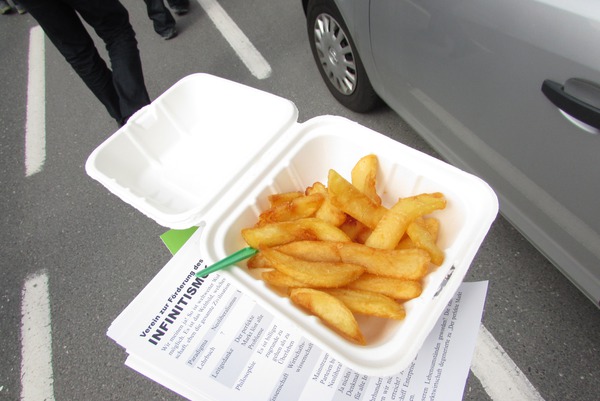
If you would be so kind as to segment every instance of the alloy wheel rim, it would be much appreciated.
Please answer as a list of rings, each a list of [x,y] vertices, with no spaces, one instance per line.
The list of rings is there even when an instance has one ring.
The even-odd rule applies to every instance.
[[[341,27],[333,17],[327,14],[320,14],[315,21],[314,30],[314,42],[317,55],[323,71],[336,90],[345,95],[351,95],[356,89],[357,78],[355,60],[354,54],[347,36]]]

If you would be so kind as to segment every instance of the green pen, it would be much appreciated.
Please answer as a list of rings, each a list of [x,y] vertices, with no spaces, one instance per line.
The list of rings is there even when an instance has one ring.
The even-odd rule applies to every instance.
[[[249,258],[257,253],[258,251],[257,249],[250,247],[245,248],[241,249],[217,262],[210,266],[196,273],[196,277],[204,277],[214,272],[230,266],[238,262]]]

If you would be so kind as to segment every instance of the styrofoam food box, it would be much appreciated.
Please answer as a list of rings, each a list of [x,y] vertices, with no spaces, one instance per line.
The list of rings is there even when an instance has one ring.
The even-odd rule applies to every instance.
[[[267,195],[274,193],[304,189],[318,180],[326,185],[330,167],[349,179],[351,169],[362,156],[373,153],[379,158],[378,189],[384,205],[390,207],[400,197],[426,192],[444,192],[448,207],[432,214],[442,222],[439,243],[446,253],[445,263],[424,278],[424,291],[420,297],[405,303],[407,314],[403,322],[370,317],[359,317],[359,323],[368,342],[368,346],[359,346],[345,340],[267,285],[245,268],[245,262],[222,272],[237,283],[242,291],[252,296],[268,310],[288,322],[298,326],[306,337],[358,372],[380,376],[398,373],[409,365],[460,284],[498,211],[498,200],[490,187],[478,178],[344,118],[331,116],[315,117],[303,123],[297,123],[297,110],[292,101],[208,74],[193,74],[179,81],[151,104],[134,115],[127,124],[104,142],[89,156],[86,166],[87,173],[122,199],[166,227],[185,228],[205,223],[201,254],[209,265],[245,246],[240,229],[254,225],[260,212],[268,207]]]

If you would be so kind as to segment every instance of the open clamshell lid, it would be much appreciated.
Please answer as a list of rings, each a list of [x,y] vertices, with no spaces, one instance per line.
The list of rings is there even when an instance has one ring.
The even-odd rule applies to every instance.
[[[271,145],[284,135],[297,120],[298,110],[291,101],[263,91],[207,74],[193,74],[180,80],[149,105],[139,111],[120,129],[93,151],[86,163],[87,173],[124,201],[130,204],[162,226],[181,229],[197,225],[209,209],[259,160],[264,157]]]

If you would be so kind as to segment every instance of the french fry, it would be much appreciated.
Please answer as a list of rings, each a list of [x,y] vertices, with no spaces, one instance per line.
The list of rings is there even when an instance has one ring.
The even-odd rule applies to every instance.
[[[379,163],[376,155],[371,154],[361,158],[354,167],[351,172],[351,181],[353,186],[354,186],[370,198],[376,205],[381,205],[381,199],[378,194],[376,188],[376,180]]]
[[[328,241],[346,241],[350,242],[350,238],[340,229],[317,218],[306,218],[292,221],[272,223],[256,227],[242,229],[241,234],[248,245],[257,249],[263,246],[270,247],[298,240],[306,239]]]
[[[307,284],[296,279],[277,270],[269,270],[271,271],[266,271],[261,274],[262,279],[268,284],[276,287],[280,287],[297,288],[306,287]]]
[[[345,306],[343,302],[333,296],[322,291],[309,288],[299,288],[290,290],[290,299],[296,304],[307,309],[314,315],[318,317],[327,325],[346,338],[360,345],[365,345],[366,342],[355,318],[352,312]]]
[[[277,222],[290,221],[313,216],[320,208],[325,198],[323,194],[315,193],[307,196],[301,195],[287,201],[278,201],[277,204],[259,215],[259,220],[261,224],[265,224],[273,222]]]
[[[333,263],[347,263],[364,267],[368,273],[383,276],[414,280],[420,279],[427,273],[430,256],[426,251],[419,249],[391,250],[376,249],[361,244],[349,242],[299,241],[295,241],[276,247],[277,250],[287,255],[311,261],[325,261]]]
[[[318,181],[314,183],[313,184],[313,185],[306,188],[305,193],[307,195],[314,194],[312,193],[317,193],[326,194],[327,190],[326,186],[322,183]]]
[[[446,203],[444,196],[440,193],[431,193],[429,194],[422,194],[410,197],[400,198],[395,205],[386,212],[380,220],[367,240],[366,245],[376,248],[387,249],[393,249],[398,245],[408,226],[414,219],[445,207]]]
[[[364,229],[360,231],[359,232],[354,241],[354,242],[362,244],[366,244],[366,242],[370,236],[372,232],[372,230],[364,225]]]
[[[352,312],[357,313],[385,318],[399,320],[404,319],[406,314],[404,307],[393,299],[385,295],[369,291],[350,289],[330,289],[325,291],[342,301]]]
[[[433,240],[437,241],[439,235],[440,225],[440,221],[436,218],[428,217],[430,218],[425,218],[423,219],[424,223],[425,226],[430,233]]]
[[[399,279],[395,278],[381,276],[365,273],[356,280],[348,284],[345,288],[376,292],[390,297],[397,300],[406,301],[418,297],[422,292],[422,285],[420,281],[414,280]]]
[[[409,224],[406,231],[409,237],[419,249],[423,249],[428,252],[431,258],[431,261],[434,265],[439,266],[443,263],[445,257],[444,253],[437,245],[435,239],[427,228],[423,219],[416,219]]]
[[[313,287],[334,288],[343,286],[355,280],[363,274],[365,270],[362,266],[352,264],[336,262],[317,262],[307,261],[284,253],[274,249],[261,247],[260,251],[269,261],[275,269],[299,281],[306,283],[306,287]]]
[[[354,242],[364,243],[372,231],[372,230],[363,224],[352,217],[348,216],[344,222],[344,223],[339,226],[340,229],[346,233],[349,237]]]
[[[328,177],[328,190],[332,204],[373,230],[386,212],[386,208],[373,202],[370,198],[354,186],[333,169],[330,169]]]
[[[419,249],[409,249],[405,250],[385,250],[390,252],[386,255],[381,252],[374,252],[369,258],[368,254],[355,254],[357,264],[359,259],[370,266],[366,268],[369,273],[387,277],[415,280],[419,280],[425,276],[428,270],[428,265],[430,258],[426,251]],[[368,262],[371,258],[375,259],[379,262]],[[351,257],[347,260],[353,260]]]
[[[275,207],[280,204],[288,202],[296,198],[303,196],[303,193],[300,191],[293,191],[289,192],[279,193],[269,195],[268,198],[270,207]]]
[[[317,262],[320,261],[334,263],[339,263],[343,262],[339,249],[338,242],[302,240],[300,241],[295,241],[275,247],[273,248],[287,255],[309,261]],[[347,244],[352,244],[352,242],[347,242]]]
[[[433,241],[437,241],[438,235],[439,233],[440,223],[438,219],[430,217],[426,218],[419,218],[419,220],[423,221],[424,225],[427,229],[432,237]],[[405,234],[401,240],[396,247],[396,249],[402,249],[417,248],[416,244],[411,240],[409,236]]]
[[[347,215],[341,210],[332,204],[331,200],[329,196],[327,188],[320,182],[315,182],[312,187],[308,187],[306,190],[307,195],[317,193],[321,194],[325,197],[323,202],[320,207],[314,216],[333,225],[338,227],[344,223],[347,217]]]
[[[247,261],[247,268],[250,269],[258,269],[273,268],[272,264],[265,258],[263,254],[259,252],[260,253],[257,253],[249,259]]]

